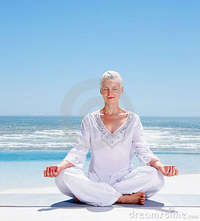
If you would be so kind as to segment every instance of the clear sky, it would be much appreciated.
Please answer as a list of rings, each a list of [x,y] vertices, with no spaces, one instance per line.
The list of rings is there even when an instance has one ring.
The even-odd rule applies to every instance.
[[[103,106],[103,100],[99,92],[98,81],[105,70],[114,70],[120,73],[124,82],[125,92],[120,101],[121,107],[128,108],[132,107],[140,116],[200,116],[200,12],[200,0],[132,0],[128,1],[108,0],[79,0],[75,1],[61,0],[57,1],[25,0],[1,1],[0,10],[0,110],[0,115],[61,115],[62,111],[75,115],[98,109]]]

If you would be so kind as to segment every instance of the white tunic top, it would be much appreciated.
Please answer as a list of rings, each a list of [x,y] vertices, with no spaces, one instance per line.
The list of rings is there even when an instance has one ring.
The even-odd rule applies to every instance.
[[[143,165],[148,165],[152,158],[160,159],[156,156],[155,156],[144,139],[143,127],[141,123],[140,118],[137,114],[131,111],[126,111],[128,112],[128,116],[125,122],[116,130],[112,133],[106,128],[103,122],[100,117],[100,109],[91,113],[89,113],[82,119],[80,135],[78,137],[77,144],[69,151],[67,155],[64,159],[72,163],[79,168],[83,168],[87,153],[89,150],[91,154],[91,158],[88,171],[87,173],[92,180],[99,181],[103,181],[110,182],[114,179],[115,180],[125,174],[131,171],[133,168],[131,161],[134,154],[135,153]]]

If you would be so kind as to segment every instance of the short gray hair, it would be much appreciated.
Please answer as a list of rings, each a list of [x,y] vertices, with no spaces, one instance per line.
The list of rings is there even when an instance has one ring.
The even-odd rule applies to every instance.
[[[101,88],[103,83],[105,80],[116,80],[120,83],[120,87],[123,87],[123,83],[122,78],[119,73],[115,71],[110,70],[105,72],[104,72],[101,78],[100,85]]]

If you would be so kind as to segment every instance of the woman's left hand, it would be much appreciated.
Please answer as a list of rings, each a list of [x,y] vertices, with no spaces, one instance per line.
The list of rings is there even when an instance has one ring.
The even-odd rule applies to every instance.
[[[176,166],[171,165],[163,165],[158,168],[161,173],[166,176],[173,176],[178,175],[178,169],[174,167]]]

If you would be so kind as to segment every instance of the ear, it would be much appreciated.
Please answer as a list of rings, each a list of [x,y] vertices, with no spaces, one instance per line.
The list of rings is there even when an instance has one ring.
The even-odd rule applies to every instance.
[[[121,95],[124,91],[124,87],[122,87],[121,90]]]

